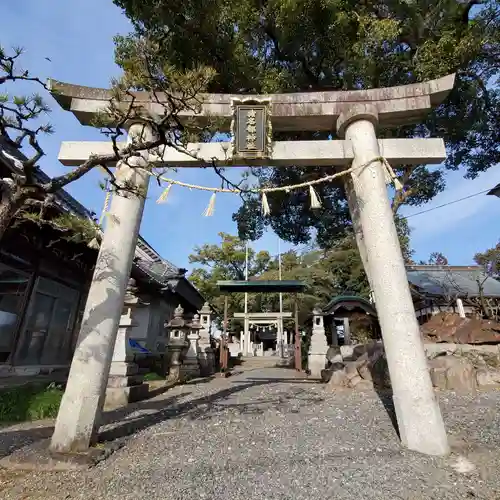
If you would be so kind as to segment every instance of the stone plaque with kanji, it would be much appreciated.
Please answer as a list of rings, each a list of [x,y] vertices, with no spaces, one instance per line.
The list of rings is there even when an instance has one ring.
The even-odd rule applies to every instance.
[[[232,125],[233,155],[236,158],[254,159],[263,158],[267,158],[270,156],[271,130],[268,101],[238,100],[233,100],[233,121]]]

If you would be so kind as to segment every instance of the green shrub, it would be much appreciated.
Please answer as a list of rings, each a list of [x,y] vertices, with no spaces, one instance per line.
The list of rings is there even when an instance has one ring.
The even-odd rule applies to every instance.
[[[0,390],[0,422],[17,422],[31,420],[36,420],[56,417],[64,390],[55,384],[47,385],[30,385]]]
[[[144,381],[160,381],[165,380],[165,377],[160,375],[157,373],[153,372],[149,372],[144,375]]]

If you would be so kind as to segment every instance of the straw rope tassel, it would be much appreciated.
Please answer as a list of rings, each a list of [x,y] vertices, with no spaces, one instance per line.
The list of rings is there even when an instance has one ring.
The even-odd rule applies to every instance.
[[[310,205],[311,209],[316,209],[321,208],[322,205],[320,200],[316,191],[311,184],[309,187],[310,201]]]
[[[100,245],[97,239],[98,238],[94,238],[88,243],[88,247],[92,249],[97,250],[100,248]]]
[[[387,177],[389,181],[388,183],[392,182],[396,191],[399,191],[403,189],[403,185],[402,184],[398,179],[394,171],[391,166],[385,158],[382,158],[382,163],[383,163],[386,174],[386,183],[387,181]]]
[[[208,217],[212,216],[214,213],[215,209],[215,205],[216,193],[214,192],[211,196],[207,207],[203,214],[203,216]]]
[[[99,221],[99,225],[102,225],[105,216],[109,209],[112,194],[111,190],[107,190],[105,198],[103,208]]]
[[[160,195],[156,203],[161,204],[161,203],[165,203],[169,194],[172,184],[168,184],[168,185]]]
[[[264,216],[270,215],[270,209],[267,197],[266,192],[262,192],[262,211]]]

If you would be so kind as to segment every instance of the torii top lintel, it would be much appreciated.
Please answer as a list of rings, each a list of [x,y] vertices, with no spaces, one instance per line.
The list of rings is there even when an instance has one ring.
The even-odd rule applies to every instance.
[[[187,111],[179,113],[181,117],[185,116],[195,120],[203,126],[211,116],[221,119],[228,131],[233,115],[232,103],[235,98],[244,99],[269,100],[272,128],[276,131],[334,131],[337,119],[342,112],[347,112],[354,106],[369,105],[377,109],[380,124],[385,127],[395,127],[405,124],[417,123],[423,120],[430,109],[442,103],[453,87],[456,75],[451,74],[435,80],[402,86],[363,90],[316,92],[306,92],[264,95],[203,94],[200,98],[202,102],[202,113],[195,115]],[[111,90],[69,84],[49,79],[48,85],[54,98],[62,108],[72,112],[83,125],[91,125],[96,114],[105,110],[112,96]],[[151,94],[147,92],[135,92],[136,104],[140,104],[151,113],[162,113],[162,107],[151,100]]]

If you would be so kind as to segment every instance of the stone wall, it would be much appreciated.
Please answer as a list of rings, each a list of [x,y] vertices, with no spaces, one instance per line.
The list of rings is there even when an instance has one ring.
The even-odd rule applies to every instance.
[[[430,373],[433,384],[436,388],[462,391],[471,391],[477,388],[500,385],[500,345],[463,344],[441,343],[439,344],[425,344],[426,353],[429,360]]]
[[[431,379],[435,388],[470,392],[480,388],[500,386],[500,345],[483,345],[440,343],[427,343],[425,347]],[[384,348],[381,341],[352,346],[330,347],[327,354],[327,368],[321,372],[323,382],[327,382],[332,388],[340,387],[362,389],[390,389],[390,382]]]

